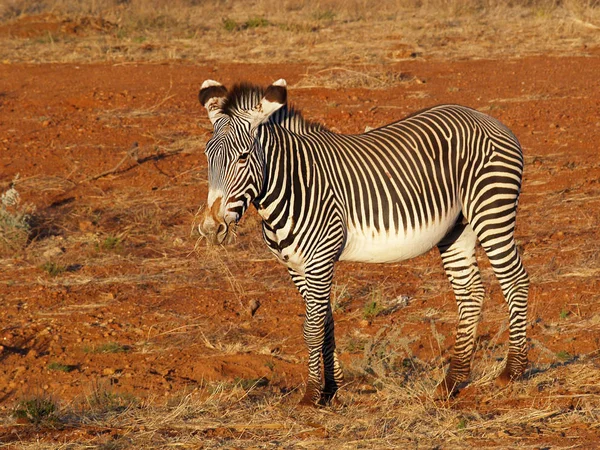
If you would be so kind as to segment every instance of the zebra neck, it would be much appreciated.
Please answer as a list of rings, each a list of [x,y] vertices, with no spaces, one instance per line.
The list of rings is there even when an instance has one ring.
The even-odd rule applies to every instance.
[[[294,145],[290,145],[290,130],[277,125],[271,125],[262,129],[258,137],[263,149],[264,160],[263,171],[263,184],[259,195],[254,199],[254,204],[264,221],[278,221],[279,218],[290,214],[290,209],[294,199],[298,185],[298,177],[303,178],[307,172],[306,155],[298,149],[302,142],[298,135],[293,138]]]

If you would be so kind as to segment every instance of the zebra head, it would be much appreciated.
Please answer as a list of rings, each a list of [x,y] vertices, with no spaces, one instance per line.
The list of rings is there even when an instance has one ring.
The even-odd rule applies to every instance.
[[[210,244],[228,244],[233,242],[235,226],[251,203],[259,194],[262,188],[264,174],[264,154],[257,137],[259,127],[270,119],[271,115],[286,104],[287,93],[285,80],[281,79],[275,82],[264,91],[254,86],[244,85],[235,86],[230,93],[222,84],[212,80],[207,80],[202,84],[199,96],[200,103],[206,108],[209,118],[214,128],[213,135],[207,144],[205,152],[208,160],[208,176],[209,188],[207,205],[203,211],[198,229]]]

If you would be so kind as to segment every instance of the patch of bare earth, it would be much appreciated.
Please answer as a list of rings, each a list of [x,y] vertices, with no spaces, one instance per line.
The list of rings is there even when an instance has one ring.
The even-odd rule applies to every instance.
[[[407,60],[382,57],[389,43],[378,34],[370,45],[359,33],[360,20],[348,9],[332,17],[324,7],[317,16],[301,9],[298,17],[320,24],[316,32],[300,28],[277,48],[270,48],[269,33],[289,32],[271,25],[247,26],[250,13],[232,8],[227,17],[235,23],[229,32],[222,21],[208,24],[203,39],[162,39],[151,33],[122,37],[123,17],[80,12],[79,16],[20,16],[0,23],[5,63],[0,66],[0,195],[14,188],[21,196],[4,210],[15,234],[0,233],[0,442],[7,448],[296,448],[406,448],[594,448],[600,433],[600,281],[600,164],[596,153],[600,135],[600,58],[589,27],[595,10],[576,17],[588,24],[562,29],[555,52],[515,34],[500,59],[460,59],[464,56],[500,56],[490,37],[433,43],[435,34],[409,40]],[[230,85],[243,79],[265,85],[282,76],[288,80],[290,100],[309,118],[340,132],[356,133],[394,121],[418,109],[440,103],[462,103],[498,117],[514,131],[524,147],[526,167],[516,235],[532,282],[529,315],[530,368],[523,379],[502,390],[493,385],[507,351],[507,308],[485,256],[479,258],[488,294],[479,328],[471,382],[452,402],[435,401],[432,396],[450,358],[457,318],[454,299],[436,250],[411,261],[390,265],[338,264],[333,292],[337,340],[347,380],[335,406],[316,410],[297,407],[306,374],[306,355],[302,338],[303,305],[284,268],[274,261],[261,240],[259,216],[251,210],[243,220],[235,247],[207,248],[193,229],[197,211],[207,197],[206,164],[203,150],[212,128],[197,100],[199,85],[208,77]],[[355,34],[343,55],[325,45],[325,38],[348,29]],[[32,35],[25,25],[45,18],[53,43]],[[309,37],[315,45],[298,57],[298,40]],[[175,57],[141,47],[162,43]],[[467,25],[439,25],[439,37]],[[409,37],[410,23],[425,13],[414,12],[402,29]],[[391,35],[398,32],[398,20],[384,23]],[[242,61],[261,61],[260,66],[233,62],[235,52]],[[111,49],[119,39],[123,46],[117,58]],[[543,51],[564,56],[522,56]],[[355,44],[360,64],[350,64]],[[508,32],[498,37],[499,46],[509,41]],[[531,16],[548,25],[542,12]],[[6,215],[0,215],[0,226],[8,226]]]

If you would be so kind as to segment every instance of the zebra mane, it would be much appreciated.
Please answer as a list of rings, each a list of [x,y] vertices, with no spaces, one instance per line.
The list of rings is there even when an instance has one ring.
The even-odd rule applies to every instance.
[[[229,91],[222,104],[221,109],[223,113],[233,117],[251,109],[259,103],[264,94],[264,89],[259,86],[247,83],[240,83],[233,86],[233,88]],[[277,124],[293,132],[300,134],[307,134],[318,131],[327,130],[324,126],[316,122],[309,121],[304,118],[299,110],[298,110],[287,104],[272,115],[268,123]]]

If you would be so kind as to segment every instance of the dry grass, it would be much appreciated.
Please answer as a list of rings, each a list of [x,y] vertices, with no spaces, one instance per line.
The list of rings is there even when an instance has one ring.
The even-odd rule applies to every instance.
[[[596,384],[600,373],[597,357],[588,360],[563,365],[552,371],[543,370],[508,389],[498,391],[490,382],[480,383],[477,398],[441,402],[434,400],[434,387],[425,376],[412,381],[398,383],[397,378],[380,378],[375,385],[363,382],[348,385],[339,405],[325,409],[298,408],[290,395],[271,395],[268,388],[255,383],[244,387],[240,384],[217,383],[207,386],[208,394],[192,392],[173,397],[165,403],[143,402],[121,396],[99,385],[87,398],[87,406],[78,410],[75,405],[65,406],[55,413],[62,425],[55,425],[56,429],[63,429],[62,436],[70,436],[73,426],[88,437],[83,439],[72,436],[67,447],[73,449],[87,448],[91,445],[111,445],[115,448],[196,448],[272,446],[274,442],[288,446],[311,449],[321,448],[334,440],[336,448],[386,448],[412,446],[455,448],[504,448],[508,447],[537,448],[551,443],[561,448],[577,444],[587,447],[593,440],[600,417],[600,396]],[[36,443],[13,435],[11,443],[27,449],[42,448],[57,449],[66,447],[46,437]],[[506,407],[491,410],[484,406],[492,400]],[[477,401],[478,408],[469,409],[459,405]]]
[[[253,378],[197,383],[188,390],[144,398],[128,397],[118,387],[97,383],[81,399],[59,400],[52,429],[16,424],[11,415],[1,414],[0,446],[26,449],[255,447],[340,448],[489,448],[592,447],[600,430],[599,353],[578,353],[574,340],[588,344],[600,331],[596,285],[600,247],[596,238],[598,191],[590,184],[586,190],[567,190],[558,183],[567,160],[561,152],[528,157],[526,186],[521,203],[519,235],[532,281],[531,308],[531,368],[524,380],[500,390],[493,383],[506,353],[506,309],[488,265],[481,266],[490,297],[485,304],[470,386],[453,402],[434,401],[435,383],[442,378],[452,343],[456,315],[451,290],[435,253],[384,269],[363,265],[358,271],[341,264],[336,275],[336,326],[348,384],[340,392],[341,405],[315,410],[297,407],[299,383],[269,383]],[[189,232],[195,209],[182,186],[206,184],[202,162],[173,173],[163,187],[183,189],[169,196],[141,196],[138,188],[112,190],[112,184],[154,162],[183,156],[203,146],[205,136],[148,134],[150,144],[118,153],[96,172],[62,178],[49,176],[21,179],[17,188],[31,195],[53,193],[77,196],[78,203],[57,206],[41,213],[40,237],[29,244],[24,258],[4,261],[0,284],[12,290],[1,298],[17,313],[6,319],[11,325],[27,317],[55,330],[75,311],[92,324],[81,336],[100,342],[121,341],[121,335],[104,337],[92,316],[109,306],[132,322],[137,314],[146,314],[154,321],[149,328],[121,331],[133,357],[174,353],[184,345],[219,358],[251,353],[250,358],[290,362],[304,369],[305,355],[301,336],[302,304],[288,277],[261,243],[257,214],[244,217],[235,249],[208,248]],[[597,1],[530,1],[524,6],[506,1],[424,1],[368,2],[314,1],[254,2],[251,9],[244,2],[140,1],[102,1],[89,2],[13,0],[0,5],[0,33],[5,63],[61,61],[126,63],[136,61],[306,62],[310,67],[296,87],[381,89],[420,81],[406,74],[386,70],[386,64],[413,58],[514,57],[537,53],[583,54],[600,43]],[[172,98],[169,89],[159,101],[135,109],[113,109],[99,115],[102,120],[141,122],[173,113],[163,106]],[[226,326],[211,327],[210,318],[185,304],[216,297],[240,314]],[[374,292],[387,302],[407,295],[410,307],[386,317],[375,313],[366,326],[358,325]],[[297,323],[294,334],[286,334],[266,311],[281,298],[286,323]],[[44,33],[25,37],[9,30],[32,19],[51,25]],[[547,95],[535,93],[492,101],[513,104],[550,99]],[[254,319],[246,309],[250,300],[269,296]],[[576,170],[597,170],[597,162],[573,157]],[[40,269],[47,260],[65,269],[53,276]],[[142,298],[145,306],[131,313],[125,310]],[[38,300],[47,302],[34,313],[29,312]],[[95,189],[76,191],[90,182]],[[58,248],[58,257],[45,257]],[[560,253],[562,264],[552,259]]]
[[[389,71],[383,72],[370,69],[358,70],[354,70],[342,67],[334,67],[325,69],[318,70],[313,73],[307,73],[299,82],[295,84],[294,88],[306,88],[323,87],[331,89],[342,88],[383,89],[403,83],[408,83],[416,80],[419,82],[415,77],[407,73]]]
[[[534,54],[583,54],[600,44],[600,9],[596,0],[538,0],[525,3],[502,0],[423,1],[407,0],[368,2],[356,0],[350,2],[305,0],[278,2],[263,0],[248,4],[231,0],[216,3],[184,1],[98,0],[94,2],[75,2],[71,0],[49,0],[38,2],[27,0],[11,0],[0,7],[0,32],[5,62],[80,62],[103,61],[122,63],[133,61],[189,61],[193,63],[212,61],[256,63],[275,62],[305,62],[322,65],[357,64],[381,64],[416,58],[481,58],[516,57]]]

